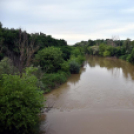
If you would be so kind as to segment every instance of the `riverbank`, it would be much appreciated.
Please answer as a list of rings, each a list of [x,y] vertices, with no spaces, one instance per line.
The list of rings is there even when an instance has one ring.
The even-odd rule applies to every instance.
[[[106,133],[115,134],[115,133],[120,134],[133,134],[134,129],[132,124],[134,123],[134,110],[133,112],[134,106],[134,66],[128,62],[123,61],[118,59],[114,60],[110,60],[106,58],[94,56],[89,56],[86,61],[84,66],[81,69],[80,74],[72,74],[72,76],[68,78],[67,82],[64,83],[58,88],[45,95],[46,100],[46,106],[52,107],[46,114],[46,120],[42,122],[40,127],[41,131],[46,130],[46,134],[52,133],[57,134],[67,134],[72,133],[83,134],[102,134]]]

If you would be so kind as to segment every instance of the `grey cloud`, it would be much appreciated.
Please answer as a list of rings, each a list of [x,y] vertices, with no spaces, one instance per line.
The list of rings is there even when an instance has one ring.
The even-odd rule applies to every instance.
[[[105,0],[63,0],[26,0],[0,0],[0,19],[4,26],[11,28],[12,27],[16,28],[21,27],[29,32],[39,32],[41,31],[47,34],[50,34],[58,38],[63,38],[67,39],[68,43],[74,43],[78,41],[91,38],[91,39],[100,38],[105,38],[110,37],[115,34],[121,35],[122,38],[132,37],[132,33],[133,27],[128,28],[128,25],[132,25],[134,22],[133,16],[134,12],[132,5],[134,4],[134,0],[115,0],[111,1]]]

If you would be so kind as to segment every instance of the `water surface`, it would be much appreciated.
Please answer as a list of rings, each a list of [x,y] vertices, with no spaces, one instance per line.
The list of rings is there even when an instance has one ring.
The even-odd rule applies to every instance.
[[[46,116],[46,120],[41,122],[41,128],[42,134],[46,131],[46,134],[134,134],[134,66],[127,62],[117,59],[103,58],[99,57],[95,57],[89,56],[86,61],[83,68],[81,70],[80,74],[74,74],[69,78],[67,82],[61,85],[61,86],[45,96],[47,100],[47,106],[52,107],[49,111],[45,112]]]

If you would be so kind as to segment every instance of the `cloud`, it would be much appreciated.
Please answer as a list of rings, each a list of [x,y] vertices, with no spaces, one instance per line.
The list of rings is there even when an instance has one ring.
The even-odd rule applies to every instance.
[[[129,7],[131,8],[127,8],[120,11],[123,13],[130,14],[134,14],[134,7]]]
[[[12,27],[17,28],[21,27],[29,32],[43,32],[57,38],[64,38],[70,44],[76,43],[78,41],[92,39],[104,38],[109,38],[113,35],[119,35],[123,39],[129,37],[133,39],[132,31],[134,30],[134,19],[133,17],[134,9],[132,6],[134,2],[133,0],[115,0],[111,1],[103,0],[75,0],[38,0],[0,0],[0,19],[4,26],[10,28]]]

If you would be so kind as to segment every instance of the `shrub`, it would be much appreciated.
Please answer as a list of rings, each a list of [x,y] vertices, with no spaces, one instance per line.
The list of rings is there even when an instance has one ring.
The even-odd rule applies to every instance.
[[[85,56],[81,55],[79,55],[78,57],[77,55],[76,62],[80,65],[82,65],[85,60]]]
[[[3,74],[11,74],[18,73],[18,69],[14,67],[12,62],[9,58],[5,57],[0,61],[0,75]]]
[[[74,60],[75,61],[70,61],[70,65],[69,63],[70,67],[70,71],[72,74],[76,74],[79,73],[80,67],[80,65]]]
[[[128,55],[126,59],[128,61],[132,63],[134,63],[134,49],[133,47],[131,54]]]
[[[120,47],[115,47],[114,49],[115,53],[115,57],[116,55],[117,57],[121,55],[121,48]]]
[[[93,52],[92,47],[90,46],[88,47],[87,48],[88,54],[91,54],[92,56]]]
[[[47,47],[49,48],[45,48],[37,52],[39,53],[35,55],[35,65],[40,65],[40,67],[47,73],[49,73],[58,72],[56,71],[61,69],[60,65],[64,62],[62,61],[64,61],[62,55],[62,50],[61,52],[60,48],[52,47]]]
[[[99,53],[99,46],[92,46],[91,49],[92,47],[93,55],[98,55]]]
[[[65,61],[60,65],[61,67],[61,71],[64,72],[69,73],[69,63],[66,61]]]
[[[28,76],[24,74],[23,75],[22,77],[21,77],[17,75],[10,75],[4,74],[1,81],[0,82],[0,133],[3,134],[27,134],[31,133],[33,134],[35,133],[35,129],[38,123],[38,115],[37,115],[40,111],[40,110],[43,106],[43,96],[41,91],[39,91],[36,85],[37,79],[36,77],[32,75]]]
[[[104,44],[100,44],[99,47],[99,55],[103,56],[103,54],[106,48],[106,45]]]
[[[110,53],[107,49],[105,52],[104,50],[103,56],[106,56],[104,57],[109,56],[110,56]]]
[[[123,55],[119,57],[120,59],[125,60],[127,59],[128,55],[128,54],[124,55]]]
[[[56,87],[56,86],[61,84],[67,80],[67,78],[66,73],[62,72],[58,72],[60,73],[55,73],[51,74],[53,73],[49,74],[44,74],[43,79],[42,77],[42,81],[43,83],[45,88],[44,91],[45,93],[50,91],[52,89]]]

